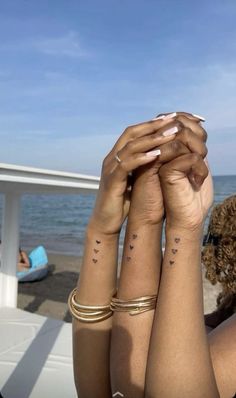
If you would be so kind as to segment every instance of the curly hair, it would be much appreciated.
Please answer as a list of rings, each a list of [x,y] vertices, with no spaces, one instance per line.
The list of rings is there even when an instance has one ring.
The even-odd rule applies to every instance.
[[[217,296],[217,305],[218,309],[224,308],[232,310],[232,313],[236,312],[236,195],[233,195],[224,200],[222,203],[215,206],[212,211],[209,224],[206,244],[202,252],[202,262],[206,268],[206,277],[214,286],[217,282],[221,283],[222,289],[221,293]]]

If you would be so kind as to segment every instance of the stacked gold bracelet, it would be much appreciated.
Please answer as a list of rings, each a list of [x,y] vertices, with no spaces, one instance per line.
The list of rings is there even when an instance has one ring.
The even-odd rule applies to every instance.
[[[130,315],[136,315],[150,310],[155,309],[157,300],[157,295],[144,296],[132,299],[126,300],[121,299],[114,296],[111,300],[110,304],[97,306],[91,305],[85,305],[78,303],[75,299],[77,288],[72,290],[69,296],[68,303],[68,307],[70,312],[72,316],[80,321],[84,322],[93,323],[101,321],[106,319],[112,316],[113,312],[129,312]]]
[[[83,305],[76,302],[75,297],[78,288],[74,288],[76,289],[73,289],[69,296],[68,303],[68,307],[70,312],[73,317],[80,321],[84,322],[93,323],[101,321],[106,319],[110,317],[113,313],[111,309],[110,308],[110,304],[104,305],[95,306],[93,305]]]
[[[135,315],[148,311],[152,309],[155,309],[157,300],[157,295],[151,295],[149,296],[145,296],[127,300],[123,300],[119,298],[113,297],[111,301],[110,308],[112,311],[125,312],[129,312],[130,315]]]

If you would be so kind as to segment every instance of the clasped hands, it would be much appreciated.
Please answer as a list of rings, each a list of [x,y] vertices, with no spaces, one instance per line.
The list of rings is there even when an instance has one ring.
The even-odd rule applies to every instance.
[[[120,391],[126,397],[177,397],[198,396],[218,397],[217,389],[204,327],[202,285],[200,261],[201,241],[204,221],[213,199],[213,184],[206,160],[207,149],[206,145],[207,135],[201,123],[201,118],[188,113],[176,112],[160,116],[150,121],[127,127],[103,162],[100,185],[93,213],[87,229],[85,251],[75,300],[77,304],[108,306],[110,311],[106,320],[97,323],[86,331],[82,322],[75,323],[74,332],[74,349],[76,384],[81,397],[92,397],[96,389],[96,397],[109,397]],[[128,215],[120,275],[117,279],[117,253],[119,233]],[[164,218],[166,218],[165,243],[165,252],[162,258],[161,239]],[[199,380],[201,380],[201,391],[199,391]],[[100,387],[99,396],[97,389],[98,382]],[[197,394],[189,394],[189,390]],[[103,329],[102,340],[100,334]]]
[[[103,162],[100,187],[90,225],[99,232],[108,236],[119,234],[122,225],[128,214],[132,215],[132,221],[134,227],[145,224],[156,224],[161,223],[165,214],[168,226],[192,230],[201,229],[209,208],[213,200],[213,189],[211,177],[206,160],[207,150],[206,144],[207,134],[201,123],[201,118],[185,112],[178,112],[167,114],[163,114],[150,121],[127,127]]]

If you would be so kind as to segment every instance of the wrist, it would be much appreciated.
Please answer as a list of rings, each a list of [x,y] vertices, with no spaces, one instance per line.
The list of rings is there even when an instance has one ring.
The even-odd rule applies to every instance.
[[[167,222],[165,228],[166,238],[167,242],[169,238],[179,239],[178,238],[180,235],[182,239],[183,240],[187,242],[200,242],[201,244],[203,237],[203,228],[204,224],[202,224],[196,227],[192,228],[185,227],[181,226],[179,226]]]
[[[119,238],[120,232],[114,233],[109,233],[98,224],[95,220],[91,218],[87,226],[86,231],[86,237],[89,239],[94,239],[94,238],[99,240],[102,239],[108,242],[113,242],[118,240]]]
[[[131,200],[131,204],[128,217],[128,223],[133,226],[139,228],[145,228],[149,229],[161,228],[162,230],[164,219],[164,211],[163,213],[159,211],[158,211],[156,215],[155,212],[145,211],[140,210],[139,207],[135,207],[133,202]]]
[[[128,220],[128,228],[133,230],[134,231],[141,231],[153,233],[159,232],[157,233],[162,233],[163,225],[163,220],[159,220],[161,221],[155,223],[150,221],[144,220],[139,219],[141,218],[134,218],[129,217]]]
[[[183,231],[187,231],[187,233],[198,233],[198,232],[203,230],[205,219],[206,218],[202,218],[199,214],[199,219],[198,217],[197,221],[195,216],[192,220],[190,215],[186,216],[188,217],[183,217],[182,215],[179,217],[175,217],[168,214],[166,216],[166,228],[171,229],[179,229]]]

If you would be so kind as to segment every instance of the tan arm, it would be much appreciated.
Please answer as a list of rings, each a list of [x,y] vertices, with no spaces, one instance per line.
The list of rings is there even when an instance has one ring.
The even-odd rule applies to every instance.
[[[166,235],[166,249],[164,257],[161,281],[150,346],[147,369],[146,392],[146,398],[168,398],[180,396],[184,398],[190,396],[196,398],[215,398],[219,397],[216,385],[204,323],[202,281],[200,256],[201,238],[201,231],[193,233],[170,228]]]
[[[74,373],[77,391],[80,398],[111,398],[111,393],[109,367],[110,336],[112,324],[112,317],[105,320],[92,324],[84,323],[74,319],[73,322],[73,339]],[[82,304],[87,305],[103,305],[109,303],[116,289],[117,260],[118,240],[118,235],[111,236],[103,235],[97,232],[95,227],[90,225],[87,230],[84,255],[82,267],[78,284],[78,293],[75,299]]]
[[[154,309],[131,317],[129,313],[115,312],[113,316],[113,324],[111,350],[111,369],[112,391],[114,394],[118,391],[126,397],[131,397],[140,398],[144,397],[145,376],[150,336],[154,313]],[[131,208],[129,220],[126,233],[125,244],[118,293],[118,297],[125,299],[129,299],[142,296],[157,294],[160,275],[161,255],[161,241],[162,223],[155,225],[151,225],[135,226]]]

